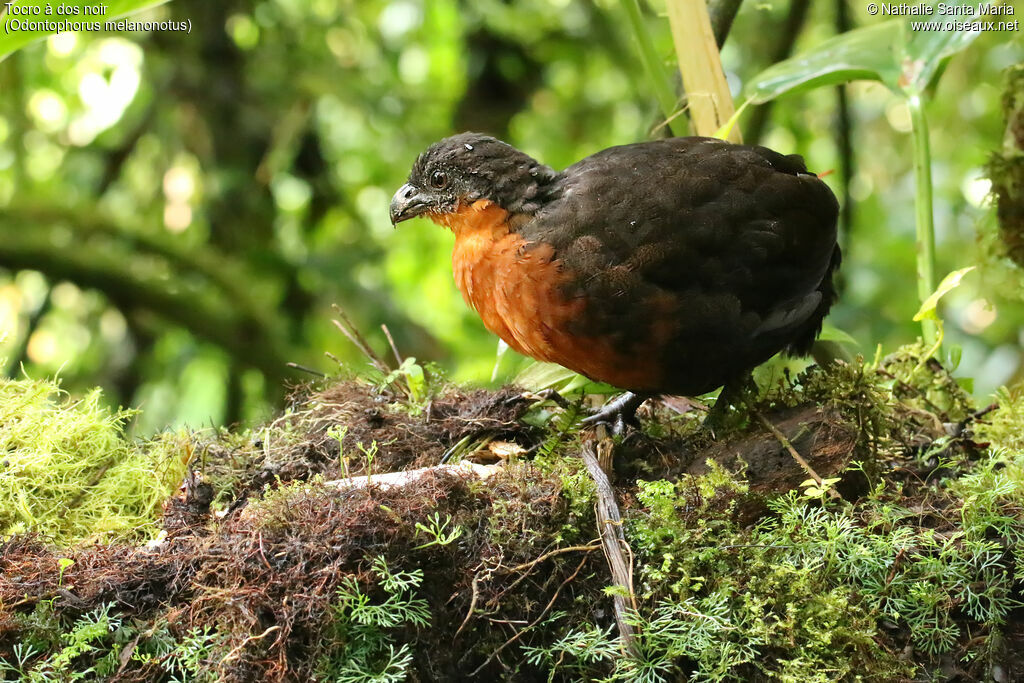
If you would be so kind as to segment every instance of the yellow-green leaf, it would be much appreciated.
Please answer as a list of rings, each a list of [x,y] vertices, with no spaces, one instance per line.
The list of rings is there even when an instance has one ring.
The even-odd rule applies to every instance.
[[[959,286],[964,276],[971,271],[977,266],[970,266],[950,273],[944,278],[936,289],[922,304],[920,308],[913,319],[916,323],[924,319],[938,320],[936,312],[937,305],[939,301],[945,294]]]

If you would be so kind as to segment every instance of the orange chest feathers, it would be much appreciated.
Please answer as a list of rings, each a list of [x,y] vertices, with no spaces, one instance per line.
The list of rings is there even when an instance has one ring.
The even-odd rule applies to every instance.
[[[519,352],[546,361],[564,363],[564,348],[570,341],[567,329],[571,322],[581,311],[583,301],[566,301],[559,290],[566,277],[553,257],[553,248],[543,244],[529,245],[518,233],[510,232],[507,212],[489,201],[480,200],[455,213],[432,216],[433,220],[452,229],[456,236],[452,257],[454,279],[466,302],[478,312],[486,327]]]
[[[564,285],[574,276],[555,257],[554,249],[549,244],[528,242],[510,230],[508,213],[488,200],[481,200],[454,213],[430,216],[434,221],[453,230],[456,236],[452,257],[454,278],[467,303],[478,312],[486,327],[520,353],[543,361],[557,363],[585,375],[622,387],[639,389],[652,388],[660,381],[654,354],[625,355],[606,339],[578,335],[574,332],[589,303],[586,299],[566,297]]]

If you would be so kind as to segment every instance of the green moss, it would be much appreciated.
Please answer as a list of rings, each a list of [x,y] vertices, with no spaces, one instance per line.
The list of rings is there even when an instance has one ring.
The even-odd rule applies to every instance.
[[[984,420],[977,424],[974,429],[976,438],[981,441],[989,442],[994,449],[1004,449],[1014,454],[1024,453],[1024,386],[1019,385],[1013,389],[1001,388],[996,395],[998,409],[985,416]]]
[[[738,527],[733,513],[746,493],[742,482],[730,481],[722,470],[714,470],[706,477],[685,477],[677,483],[660,482],[641,483],[638,498],[643,508],[628,525],[629,538],[640,559],[641,597],[654,608],[654,623],[675,614],[676,628],[652,638],[648,624],[645,648],[648,659],[658,657],[677,666],[687,659],[699,678],[710,680],[742,680],[758,673],[791,681],[837,680],[853,672],[882,677],[906,673],[906,667],[875,641],[875,614],[860,600],[855,586],[829,577],[852,527],[844,516],[802,503],[794,493],[772,504],[779,515],[750,530]]]
[[[189,450],[170,434],[144,445],[131,444],[125,437],[124,426],[131,413],[126,411],[113,412],[101,406],[99,389],[76,401],[62,393],[55,382],[30,380],[0,380],[0,509],[0,539],[17,532],[32,531],[46,535],[60,545],[86,540],[143,539],[156,535],[161,505],[182,480]]]
[[[873,489],[857,499],[833,502],[792,491],[768,501],[769,513],[753,526],[744,526],[744,510],[756,503],[743,480],[711,461],[707,475],[637,482],[636,504],[627,511],[627,538],[636,556],[638,655],[624,658],[614,649],[615,633],[595,625],[551,624],[558,637],[549,645],[527,648],[533,662],[591,675],[610,669],[612,680],[676,680],[688,675],[709,681],[778,679],[783,681],[896,680],[934,676],[951,657],[984,669],[1004,656],[1003,629],[1019,602],[1024,569],[1024,394],[1001,391],[999,409],[975,427],[974,439],[991,441],[991,448],[978,452],[972,441],[943,436],[942,423],[963,420],[974,411],[967,396],[946,371],[918,359],[910,346],[873,366],[860,363],[833,368],[829,374],[814,369],[758,398],[765,405],[795,405],[808,398],[858,424],[871,447]],[[890,472],[895,462],[923,470],[910,478]]]
[[[510,465],[499,481],[488,482],[486,524],[490,546],[516,558],[529,559],[536,549],[551,546],[570,545],[591,540],[594,535],[593,507],[594,486],[579,459],[564,459],[558,465],[552,463],[538,467],[526,464]]]
[[[669,638],[647,638],[648,655],[669,663],[685,657],[701,679],[718,680],[749,676],[754,668],[765,676],[793,681],[838,680],[855,672],[868,679],[890,680],[915,673],[878,636],[883,627],[906,634],[915,648],[928,657],[950,653],[971,634],[965,653],[974,656],[988,652],[1011,610],[1021,605],[1013,596],[1020,574],[1009,548],[1019,549],[1024,535],[1024,480],[1020,462],[996,454],[934,494],[934,506],[912,513],[898,508],[898,495],[882,486],[860,502],[824,508],[792,491],[769,504],[775,514],[751,529],[736,526],[732,513],[745,492],[741,483],[723,481],[721,472],[677,482],[641,482],[638,497],[642,507],[629,524],[629,538],[639,558],[640,594],[656,616],[676,610],[681,621]],[[695,623],[716,621],[719,628],[695,630]],[[946,522],[939,529],[931,515]]]

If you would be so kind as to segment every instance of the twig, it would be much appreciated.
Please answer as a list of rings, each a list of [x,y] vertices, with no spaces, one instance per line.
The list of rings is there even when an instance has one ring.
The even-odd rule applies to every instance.
[[[936,404],[929,400],[926,394],[917,388],[900,379],[886,370],[880,368],[875,371],[881,375],[890,379],[894,380],[894,385],[907,393],[907,395],[920,400],[934,413],[939,413],[944,412]],[[939,421],[936,416],[934,420]]]
[[[386,324],[382,324],[381,328],[385,335],[389,343],[391,349],[399,366],[401,366],[403,362],[403,358],[399,352],[396,344],[389,329]]]
[[[526,569],[531,569],[543,560],[555,555],[567,552],[586,549],[591,550],[599,546],[593,547],[589,546],[577,546],[559,549],[550,552],[532,561],[510,568],[502,567],[500,564],[489,571],[496,571],[501,570],[509,573]],[[517,586],[529,576],[529,571],[524,571],[518,576],[507,586],[503,587],[502,594],[509,593]]]
[[[585,556],[580,562],[575,571],[560,584],[545,607],[537,617],[498,648],[475,670],[470,675],[470,679],[475,679],[476,675],[484,668],[508,646],[515,642],[519,638],[538,624],[547,614],[557,599],[562,589],[577,576],[585,564],[588,558]]]
[[[971,414],[963,421],[965,426],[969,422],[978,420],[992,412],[997,411],[1000,407],[1000,403],[994,402],[982,409],[978,410]]]
[[[600,540],[594,540],[590,544],[579,546],[572,546],[555,549],[540,556],[528,562],[506,569],[509,573],[529,569],[538,564],[554,556],[571,552],[590,552],[599,548]]]
[[[320,378],[326,378],[327,375],[314,369],[308,367],[294,362],[289,362],[285,365],[290,368],[295,369]]]
[[[140,632],[134,639],[124,646],[119,657],[120,665],[115,675],[115,678],[123,672],[129,662],[142,636]]]
[[[474,575],[472,582],[472,593],[471,602],[465,617],[453,637],[453,641],[460,634],[470,619],[473,613],[477,603],[479,594],[478,589],[479,575]]]
[[[273,571],[273,570],[265,554],[263,543],[262,532],[260,532],[258,536],[258,544],[260,555],[267,569]]]
[[[979,420],[990,413],[1000,408],[999,403],[992,403],[986,407],[969,414],[964,419],[957,423],[955,423],[949,431],[951,436],[957,437],[962,436],[968,425],[975,421]]]
[[[494,617],[487,617],[487,620],[492,623],[502,624],[509,625],[527,625],[530,623],[526,620],[500,619],[492,618]]]
[[[344,312],[336,303],[332,305],[340,320],[332,320],[332,322],[371,362],[375,367],[386,375],[391,372],[391,368],[381,360],[358,331]]]
[[[823,480],[793,446],[789,440],[778,428],[759,412],[752,411],[767,429],[768,429],[790,454],[794,459],[817,484],[820,487],[825,488]],[[840,495],[831,487],[827,487],[827,490],[833,499],[842,499]]]
[[[651,129],[648,132],[648,137],[653,138],[663,128],[668,128],[676,118],[689,113],[689,103],[684,101],[680,106],[677,111],[670,116],[662,120],[655,122]],[[671,128],[667,132],[672,133]]]
[[[263,638],[269,634],[280,629],[281,625],[275,625],[266,629],[264,632],[257,636],[250,636],[244,639],[239,645],[234,648],[221,660],[220,664],[224,664],[232,660],[243,647],[253,640],[258,640]]]
[[[622,520],[613,489],[606,474],[600,467],[596,453],[590,443],[585,443],[581,452],[581,456],[596,486],[597,496],[598,525],[603,547],[609,566],[614,584],[628,592],[631,606],[636,604],[632,586],[632,577],[623,553],[623,546],[628,548],[621,528]],[[633,656],[638,656],[639,652],[636,642],[636,635],[634,627],[628,620],[630,607],[622,595],[616,594],[613,599],[616,620],[623,649]]]
[[[381,489],[387,489],[404,486],[417,481],[429,474],[447,473],[465,476],[474,476],[481,479],[485,479],[499,472],[502,468],[497,465],[483,465],[465,461],[456,464],[434,466],[405,471],[377,474],[370,476],[361,476],[328,481],[324,485],[343,490],[358,488],[364,488],[372,484]]]
[[[572,546],[555,549],[540,556],[531,561],[509,568],[498,567],[491,569],[488,573],[501,569],[506,572],[525,571],[507,588],[506,593],[527,577],[528,571],[540,563],[554,556],[571,552],[584,552],[588,553],[600,547],[600,541],[596,540],[590,544],[583,546]],[[472,584],[473,594],[468,612],[455,635],[459,634],[470,618],[477,602],[478,594],[477,590],[479,575],[475,575]]]
[[[535,393],[529,392],[524,392],[521,397],[528,400],[534,400],[539,401],[549,400],[553,402],[561,408],[567,410],[571,407],[569,401],[565,398],[556,390],[552,388],[548,388]]]
[[[86,494],[99,484],[108,471],[116,462],[108,459],[90,479],[86,486],[77,493],[74,498],[64,504],[64,510],[68,511],[78,507],[82,502]]]

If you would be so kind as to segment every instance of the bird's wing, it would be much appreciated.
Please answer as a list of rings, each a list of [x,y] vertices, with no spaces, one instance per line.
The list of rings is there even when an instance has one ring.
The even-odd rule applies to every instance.
[[[708,138],[677,138],[610,148],[569,167],[561,174],[555,195],[520,232],[528,239],[550,243],[572,277],[570,295],[588,298],[588,311],[582,332],[600,335],[625,335],[652,325],[651,311],[675,312],[679,324],[714,341],[719,334],[775,337],[795,331],[824,306],[826,312],[833,295],[822,290],[823,282],[839,260],[835,248],[838,202],[825,184],[807,171],[801,157],[782,155],[762,147],[735,145]]]

